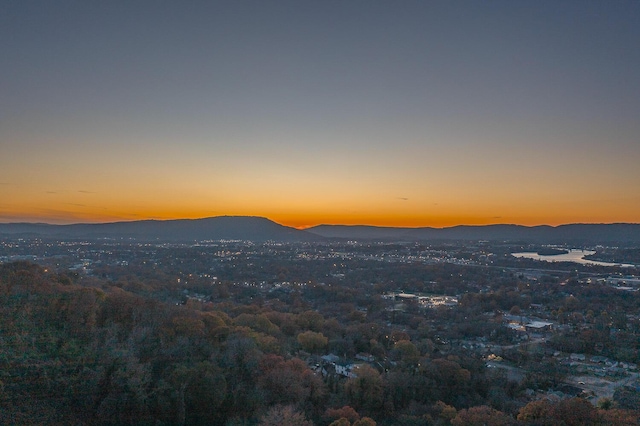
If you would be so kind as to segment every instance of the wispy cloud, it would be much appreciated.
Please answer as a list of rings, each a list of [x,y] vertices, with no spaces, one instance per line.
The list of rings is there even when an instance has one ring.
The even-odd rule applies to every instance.
[[[395,198],[399,200],[406,201],[410,199],[406,197],[405,197],[397,197]]]
[[[78,190],[79,193],[88,194],[94,194],[97,192],[92,191],[82,190]]]

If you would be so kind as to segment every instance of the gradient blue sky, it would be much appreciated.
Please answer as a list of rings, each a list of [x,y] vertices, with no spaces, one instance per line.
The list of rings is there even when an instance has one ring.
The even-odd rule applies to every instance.
[[[0,222],[31,221],[58,223],[211,216],[230,214],[266,216],[283,224],[302,227],[322,223],[352,223],[411,226],[501,223],[640,222],[640,1],[196,1],[184,2],[152,1],[30,1],[0,2]]]

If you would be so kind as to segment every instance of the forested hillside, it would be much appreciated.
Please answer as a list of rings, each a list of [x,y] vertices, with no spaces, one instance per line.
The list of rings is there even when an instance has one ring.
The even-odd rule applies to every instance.
[[[569,425],[606,424],[637,424],[638,411],[607,407],[597,408],[579,397],[558,402],[518,400],[523,387],[489,371],[482,360],[463,354],[443,353],[415,327],[405,332],[391,331],[375,312],[376,301],[370,303],[369,316],[346,303],[364,298],[362,288],[316,288],[313,296],[324,303],[320,309],[311,306],[301,292],[282,293],[272,298],[241,301],[242,295],[217,294],[211,303],[189,299],[178,305],[155,298],[148,288],[135,294],[124,289],[124,281],[114,282],[51,271],[27,262],[0,264],[0,424],[95,425],[370,425],[565,424]],[[367,353],[384,362],[360,364],[350,377],[322,373],[320,354],[341,350],[346,353]]]

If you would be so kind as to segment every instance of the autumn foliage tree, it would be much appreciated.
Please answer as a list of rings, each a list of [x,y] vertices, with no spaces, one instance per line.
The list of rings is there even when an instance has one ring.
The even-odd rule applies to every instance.
[[[352,406],[359,410],[363,410],[367,412],[375,412],[381,408],[383,401],[383,382],[379,373],[374,369],[367,365],[361,365],[354,369],[355,377],[349,379],[345,385],[344,389]]]
[[[547,400],[532,401],[520,409],[517,419],[526,424],[546,426],[550,426],[560,424],[571,426],[584,425],[638,425],[638,420],[637,411],[632,411],[616,409],[598,409],[589,402],[581,398],[571,398],[554,403]]]
[[[352,426],[375,426],[378,424],[372,418],[368,417],[364,417],[352,424]]]
[[[259,426],[313,426],[312,422],[306,419],[303,413],[297,411],[291,406],[274,406],[262,417]]]
[[[337,420],[343,418],[347,419],[350,422],[354,422],[360,419],[360,416],[355,409],[349,406],[343,406],[342,408],[332,409],[327,409],[324,416],[326,418],[329,420]]]
[[[266,404],[288,404],[296,406],[300,406],[307,402],[311,404],[321,402],[326,392],[325,386],[318,376],[314,375],[307,367],[305,363],[299,359],[295,358],[287,360],[280,356],[270,354],[264,356],[260,361],[258,368],[259,375],[258,384],[265,392]]]
[[[532,401],[520,409],[517,418],[520,421],[540,425],[552,424],[553,419],[552,410],[553,408],[551,403],[545,399]]]
[[[322,333],[310,331],[307,331],[302,333],[298,334],[297,339],[298,342],[304,350],[311,353],[315,353],[327,346],[328,340]]]
[[[513,419],[507,415],[499,411],[487,406],[479,406],[466,409],[460,410],[455,417],[451,421],[451,426],[509,426],[515,423]]]
[[[569,399],[563,400],[553,405],[552,414],[557,421],[562,422],[568,426],[582,426],[597,425],[599,422],[599,417],[596,408],[587,400],[580,398],[573,398]]]

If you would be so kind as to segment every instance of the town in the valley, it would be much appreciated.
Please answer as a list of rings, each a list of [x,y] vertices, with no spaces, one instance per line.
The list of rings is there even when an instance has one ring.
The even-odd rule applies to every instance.
[[[2,314],[0,398],[3,423],[47,414],[52,423],[70,421],[93,424],[253,424],[278,410],[300,415],[319,425],[373,422],[404,425],[471,424],[474,417],[509,424],[634,424],[640,402],[640,250],[632,248],[600,246],[578,247],[589,252],[583,262],[546,261],[513,253],[563,253],[579,248],[484,241],[410,242],[336,241],[288,243],[212,240],[189,243],[143,242],[120,239],[66,239],[7,235],[0,243],[0,292]],[[41,408],[31,411],[25,397]]]

